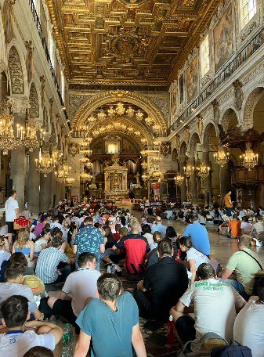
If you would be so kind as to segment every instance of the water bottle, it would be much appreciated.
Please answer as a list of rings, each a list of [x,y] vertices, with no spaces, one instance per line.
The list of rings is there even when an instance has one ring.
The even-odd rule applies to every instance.
[[[72,325],[68,323],[67,323],[64,328],[63,339],[62,337],[63,346],[62,353],[62,357],[72,357],[74,352],[73,343],[73,332]]]
[[[174,332],[173,325],[173,317],[171,314],[169,317],[167,328],[167,344],[174,344],[175,342]]]

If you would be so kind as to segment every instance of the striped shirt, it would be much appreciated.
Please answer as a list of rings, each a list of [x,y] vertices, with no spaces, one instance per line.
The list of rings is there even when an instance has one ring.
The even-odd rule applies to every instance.
[[[58,249],[54,247],[50,247],[41,251],[40,255],[39,255],[36,267],[36,276],[40,279],[41,279],[44,284],[48,284],[52,283],[56,281],[58,277],[57,268],[60,262],[67,262],[68,258],[67,257],[64,253],[61,253]]]

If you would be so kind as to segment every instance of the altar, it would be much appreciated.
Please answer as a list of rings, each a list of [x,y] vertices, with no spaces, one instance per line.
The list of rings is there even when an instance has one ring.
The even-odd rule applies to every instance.
[[[114,201],[119,201],[128,198],[127,177],[128,168],[125,166],[120,164],[118,158],[118,156],[114,156],[113,159],[113,163],[110,167],[110,165],[106,166],[104,170],[105,190],[105,198]]]

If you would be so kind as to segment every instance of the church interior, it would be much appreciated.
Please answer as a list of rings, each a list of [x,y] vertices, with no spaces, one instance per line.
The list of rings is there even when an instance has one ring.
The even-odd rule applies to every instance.
[[[1,151],[0,200],[3,205],[8,188],[16,187],[20,207],[26,202],[32,212],[46,211],[52,204],[64,199],[88,197],[111,199],[118,193],[118,200],[153,198],[153,185],[159,188],[161,201],[188,202],[206,206],[222,199],[226,192],[231,189],[236,206],[256,208],[264,204],[263,87],[263,1],[213,1],[181,0],[177,1],[115,0],[90,1],[86,0],[31,0],[11,1],[1,1],[0,38],[0,86],[1,116],[0,139]],[[120,185],[107,187],[108,174],[105,169],[115,162],[112,155],[119,155]]]
[[[10,190],[15,188],[20,211],[26,210],[38,215],[66,202],[101,202],[131,209],[136,218],[145,202],[182,207],[218,208],[224,205],[224,197],[231,191],[231,205],[238,211],[247,210],[264,214],[264,99],[264,0],[0,0],[0,218],[4,216],[4,207]],[[212,252],[223,265],[236,249],[236,242],[226,238],[220,240],[215,228],[208,227]],[[158,336],[155,347],[147,347],[148,357],[175,356],[175,348],[160,349]],[[184,223],[166,221],[183,234]],[[259,256],[264,257],[262,242]]]

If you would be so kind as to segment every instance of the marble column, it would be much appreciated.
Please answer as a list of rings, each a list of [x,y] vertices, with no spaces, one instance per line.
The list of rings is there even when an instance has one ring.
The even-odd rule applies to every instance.
[[[228,166],[226,163],[223,167],[220,167],[220,191],[222,201],[225,195],[228,191],[230,188],[230,182],[231,182]]]
[[[212,201],[212,196],[211,177],[211,170],[210,173],[207,178],[206,177],[203,181],[203,184],[205,192],[205,206],[211,205]],[[206,166],[210,166],[209,155],[209,147],[207,146],[203,148],[202,159]]]
[[[38,159],[39,155],[39,149],[36,149],[29,153],[29,160],[28,181],[28,190],[27,194],[28,208],[30,211],[38,214],[39,212],[39,205],[40,183],[40,173],[36,170],[36,166],[35,159]]]
[[[20,212],[24,210],[25,198],[25,167],[24,163],[25,157],[25,148],[26,147],[22,146],[15,150],[12,150],[11,155],[11,174],[10,176],[13,181],[13,187],[17,192],[17,199],[19,207]],[[25,114],[21,113],[17,114],[14,114],[15,121],[15,125],[19,124],[24,126],[25,122]]]
[[[186,160],[186,158],[185,157],[181,157],[180,160],[180,165],[179,163],[180,171],[180,175],[184,177],[184,179],[182,185],[180,186],[181,192],[181,203],[185,202],[187,201],[187,197],[186,182],[186,178],[184,174],[184,168]]]
[[[48,174],[46,178],[44,175],[45,174],[40,174],[40,202],[39,211],[42,212],[47,212],[50,207],[49,208],[50,200],[51,180],[51,174]]]
[[[56,179],[55,174],[53,171],[50,175],[51,182],[51,186],[49,202],[49,207],[53,207],[54,194],[55,196],[56,194]]]
[[[197,190],[197,182],[196,177],[197,179],[197,173],[195,169],[193,169],[190,175],[191,193],[192,199],[192,203],[195,207],[198,203]],[[190,165],[195,168],[195,158],[196,157],[192,156],[190,158]]]

